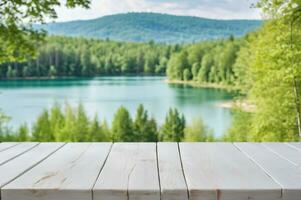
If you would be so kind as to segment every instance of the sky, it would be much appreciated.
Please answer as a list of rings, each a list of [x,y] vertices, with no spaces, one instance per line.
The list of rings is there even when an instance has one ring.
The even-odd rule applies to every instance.
[[[132,12],[152,12],[179,15],[183,15],[194,16],[217,19],[260,19],[261,17],[260,12],[256,9],[251,7],[252,4],[256,2],[256,0],[92,0],[91,9],[85,9],[77,8],[71,10],[63,7],[57,8],[58,18],[56,21],[68,21],[82,19],[92,19],[108,15]]]

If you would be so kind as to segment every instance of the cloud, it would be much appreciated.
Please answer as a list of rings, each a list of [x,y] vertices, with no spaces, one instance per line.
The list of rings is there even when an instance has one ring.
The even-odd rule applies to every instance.
[[[91,9],[87,10],[78,8],[73,10],[68,10],[64,8],[58,8],[58,14],[59,16],[58,21],[65,21],[77,19],[88,19],[100,17],[106,15],[110,15],[119,13],[136,12],[154,12],[181,15],[197,16],[201,17],[219,19],[260,19],[260,12],[254,8],[250,8],[252,3],[255,3],[256,0],[92,0]]]

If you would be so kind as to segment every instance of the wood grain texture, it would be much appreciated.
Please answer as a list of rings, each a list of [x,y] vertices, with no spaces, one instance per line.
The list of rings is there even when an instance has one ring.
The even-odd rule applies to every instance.
[[[0,178],[0,188],[2,187],[22,174],[36,165],[48,156],[54,152],[61,147],[65,143],[40,143],[39,145],[25,153],[19,156],[3,165],[0,166]]]
[[[11,148],[16,145],[20,143],[12,142],[2,142],[4,143],[0,143],[0,152],[8,149]]]
[[[288,145],[300,151],[301,151],[301,142],[290,142],[292,143],[287,143]]]
[[[48,158],[12,182],[3,187],[1,191],[2,196],[2,200],[79,200],[92,200],[92,189],[95,182],[100,171],[109,152],[111,145],[110,143],[69,143],[57,151]]]
[[[236,146],[263,169],[277,182],[281,185],[283,191],[282,194],[284,200],[300,200],[301,196],[301,170],[290,162],[273,152],[261,144],[257,143],[235,143]]]
[[[111,152],[105,165],[97,181],[93,190],[93,200],[160,200],[160,189],[159,185],[156,152],[156,143],[115,143],[112,148]]]
[[[13,146],[13,147],[6,150],[0,152],[0,166],[4,164],[17,157],[33,148],[39,144],[37,143],[33,143],[30,142],[26,143],[20,143],[19,145]]]
[[[178,143],[118,143],[112,144],[108,143],[0,143],[0,176],[1,200],[281,200],[301,200],[301,143]]]
[[[161,190],[161,200],[188,200],[188,195],[187,191],[188,191],[185,180],[182,167],[178,145],[177,143],[158,143],[157,146],[158,161]]]
[[[285,143],[262,143],[264,146],[284,159],[299,167],[301,166],[301,151]]]
[[[190,195],[190,200],[246,200],[250,199],[257,200],[275,200],[281,198],[281,187],[276,183],[261,169],[236,148],[233,144],[229,143],[180,143],[180,149],[183,165],[184,172],[186,179]]]

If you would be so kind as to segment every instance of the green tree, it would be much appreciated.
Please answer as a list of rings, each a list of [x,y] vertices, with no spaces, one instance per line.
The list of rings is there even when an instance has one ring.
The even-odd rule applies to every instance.
[[[182,52],[174,54],[171,58],[169,62],[168,61],[167,75],[169,79],[174,80],[183,80],[183,71],[187,68],[189,67],[188,59],[187,58],[188,54],[186,51],[182,51]]]
[[[101,122],[101,127],[103,135],[107,138],[106,139],[105,141],[113,142],[113,135],[111,130],[106,120],[103,120],[102,124]]]
[[[137,111],[134,123],[134,129],[136,140],[143,140],[144,138],[144,134],[146,133],[148,126],[147,128],[148,118],[148,114],[145,110],[142,104],[140,104],[137,109]]]
[[[244,142],[253,141],[252,136],[252,113],[245,112],[238,108],[235,108],[232,112],[232,120],[233,120],[232,124],[230,128],[227,132],[222,138],[223,141],[234,142]]]
[[[278,58],[283,62],[278,62],[279,65],[284,64],[288,65],[286,76],[286,81],[282,81],[287,83],[287,78],[288,79],[291,80],[290,85],[291,88],[294,92],[293,96],[295,108],[295,115],[299,139],[301,138],[301,108],[300,89],[299,87],[301,78],[300,75],[300,45],[301,8],[301,3],[299,0],[283,1],[285,0],[275,1],[266,0],[262,0],[257,3],[258,7],[262,9],[265,14],[268,15],[271,20],[273,25],[277,28],[281,27],[282,33],[279,29],[273,30],[274,33],[278,34],[279,39],[274,43],[279,44],[278,49],[284,53]]]
[[[247,100],[256,106],[255,112],[251,114],[240,112],[234,115],[233,127],[229,131],[225,138],[231,141],[293,141],[298,140],[298,112],[300,105],[296,104],[296,93],[300,94],[300,90],[296,90],[294,80],[300,80],[301,74],[300,66],[301,62],[300,56],[301,50],[301,32],[296,30],[294,34],[295,41],[291,49],[291,34],[285,31],[291,28],[281,18],[276,20],[272,20],[268,22],[251,38],[249,38],[247,47],[250,50],[243,49],[238,55],[237,61],[235,65],[235,73],[242,74],[247,77],[244,81],[243,93],[247,93]]]
[[[56,68],[52,65],[51,64],[49,71],[48,75],[49,74],[48,76],[50,77],[54,77],[57,75],[57,71]]]
[[[301,77],[301,72],[297,66],[300,66],[301,62],[300,56],[295,57],[294,53],[300,55],[301,49],[301,45],[296,45],[293,51],[289,48],[290,34],[283,31],[289,27],[281,21],[275,21],[265,25],[256,41],[254,41],[251,48],[253,53],[251,59],[250,68],[252,76],[252,86],[250,90],[250,98],[257,108],[254,117],[252,126],[253,138],[254,140],[269,141],[287,141],[296,140],[298,137],[298,120],[296,120],[296,100],[294,86],[294,77]],[[300,34],[299,32],[296,39],[301,40]],[[291,65],[292,59],[294,60],[294,65]]]
[[[219,68],[220,70],[219,69],[221,79],[224,84],[232,84],[234,80],[233,65],[235,64],[236,58],[237,57],[236,52],[238,52],[238,46],[232,41],[234,40],[230,40],[230,42],[226,43],[222,53],[219,59],[219,61],[221,64]]]
[[[145,135],[144,133],[144,140],[143,138],[142,142],[158,142],[158,128],[156,120],[153,118],[152,118],[148,121],[147,126],[147,131]]]
[[[183,72],[183,79],[184,81],[188,81],[191,80],[192,76],[190,70],[189,69],[185,69]]]
[[[134,141],[135,139],[135,137],[133,129],[133,122],[130,115],[128,111],[125,107],[121,106],[117,111],[114,116],[114,118],[112,124],[112,141],[116,142],[119,141],[127,142]]]
[[[45,142],[49,142],[54,141],[54,137],[53,133],[50,128],[50,125],[49,114],[48,110],[44,110],[33,125],[33,129],[32,134],[34,142],[35,141]]]
[[[8,130],[7,123],[9,122],[10,118],[1,111],[1,108],[0,111],[0,141],[7,141],[7,138],[6,137],[9,132],[9,128]]]
[[[215,141],[215,139],[212,131],[208,130],[208,129],[204,124],[204,122],[200,119],[194,119],[191,124],[187,126],[184,130],[184,141],[189,142],[211,142]]]
[[[64,113],[64,119],[63,126],[59,131],[57,135],[57,141],[68,142],[76,142],[77,136],[77,134],[76,134],[78,130],[76,130],[76,121],[77,121],[75,112],[72,108],[68,103],[65,104]]]
[[[148,114],[146,110],[144,108],[142,104],[138,106],[136,115],[134,123],[134,125],[135,141],[144,142],[156,142],[157,140],[157,125],[154,119],[148,119]]]
[[[251,49],[251,45],[253,40],[256,40],[257,36],[257,32],[247,34],[241,44],[240,49],[237,55],[237,58],[234,65],[233,66],[233,70],[235,78],[234,79],[234,85],[239,89],[241,93],[245,94],[250,90],[252,79],[252,74],[250,74],[250,60],[252,53]]]
[[[156,66],[155,73],[160,74],[164,74],[166,70],[168,61],[168,58],[167,58],[164,56],[160,58],[159,65]]]
[[[270,0],[261,0],[257,2],[256,6],[261,9],[264,13],[269,15],[269,17],[273,19],[273,18],[280,19],[284,17],[287,19],[289,19],[292,17],[301,15],[300,6],[301,8],[301,2],[298,0],[289,0],[291,1],[283,0],[276,0],[278,1]]]
[[[72,140],[80,142],[86,141],[89,141],[90,138],[86,138],[90,136],[89,131],[89,120],[88,116],[87,116],[85,111],[83,105],[82,106],[81,102],[77,108],[77,113],[75,125],[75,130],[74,137],[76,137]]]
[[[212,56],[211,55],[209,51],[207,54],[205,54],[202,60],[201,64],[201,68],[199,69],[198,76],[198,81],[201,82],[209,82],[209,74],[212,69],[213,64],[214,65]]]
[[[197,81],[198,79],[198,75],[200,68],[200,64],[198,63],[194,63],[192,67],[192,76],[194,81]]]
[[[0,59],[0,63],[7,61],[14,61],[18,60],[23,61],[29,56],[35,56],[35,49],[37,45],[37,42],[41,40],[44,35],[43,32],[37,31],[32,27],[32,23],[44,22],[45,19],[55,19],[57,16],[55,9],[55,7],[60,6],[63,4],[68,8],[73,8],[79,6],[83,7],[88,8],[91,0],[65,0],[64,2],[57,0],[33,1],[27,1],[12,0],[8,1],[0,1],[0,52],[1,50]]]
[[[29,133],[29,129],[27,125],[28,124],[24,124],[20,126],[18,131],[17,134],[17,140],[20,142],[29,141],[30,139]]]
[[[160,140],[163,141],[169,141],[178,142],[182,141],[184,137],[185,121],[184,115],[181,116],[178,111],[177,109],[172,109],[170,108],[167,115],[165,119],[165,123],[162,125],[160,133]]]
[[[101,125],[98,120],[98,116],[96,114],[90,125],[89,131],[89,135],[91,135],[86,139],[87,141],[102,142],[109,141],[110,134],[109,136],[108,133],[104,131]]]
[[[151,74],[155,72],[155,68],[158,62],[157,57],[155,54],[156,53],[150,52],[146,54],[145,62],[144,71],[149,74]]]
[[[5,78],[8,74],[8,78],[17,77],[38,77],[42,76],[46,77],[53,76],[57,77],[64,76],[90,76],[119,74],[144,74],[154,73],[161,74],[165,72],[168,59],[165,54],[171,49],[169,45],[158,44],[150,45],[143,43],[119,42],[80,38],[72,38],[60,36],[52,36],[50,37],[45,37],[45,41],[39,45],[36,58],[28,58],[28,60],[24,62],[5,62],[0,65],[0,76]]]
[[[14,77],[14,73],[12,67],[10,66],[8,66],[8,69],[6,75],[7,78],[13,78]]]
[[[25,66],[22,71],[22,75],[23,77],[27,77],[31,76],[31,74],[28,66]]]
[[[49,119],[50,127],[48,127],[54,135],[55,141],[59,141],[60,140],[60,136],[59,134],[61,130],[62,128],[63,130],[65,118],[63,113],[62,112],[60,105],[57,103],[56,103],[51,107],[50,111],[50,115]]]

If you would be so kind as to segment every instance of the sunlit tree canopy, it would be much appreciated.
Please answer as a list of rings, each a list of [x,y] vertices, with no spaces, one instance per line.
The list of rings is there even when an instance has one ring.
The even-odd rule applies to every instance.
[[[26,58],[34,56],[36,51],[35,50],[38,43],[43,38],[44,34],[43,32],[34,30],[32,26],[33,23],[44,23],[47,19],[50,20],[54,19],[58,16],[54,8],[61,6],[65,6],[68,8],[81,7],[88,8],[90,4],[90,0],[67,0],[63,1],[57,0],[0,0],[0,63],[10,61],[21,61],[26,59]]]

